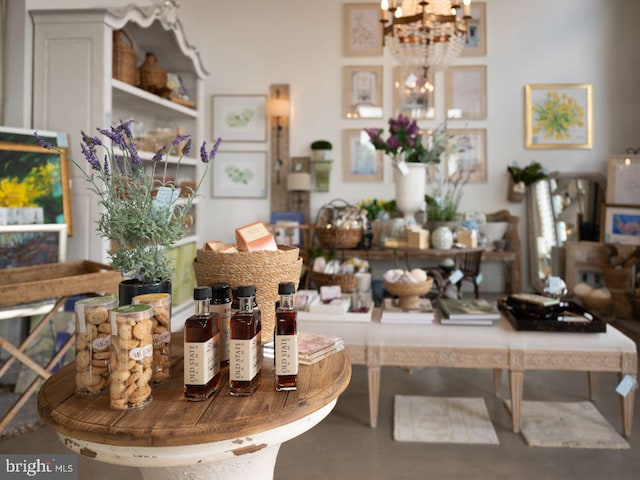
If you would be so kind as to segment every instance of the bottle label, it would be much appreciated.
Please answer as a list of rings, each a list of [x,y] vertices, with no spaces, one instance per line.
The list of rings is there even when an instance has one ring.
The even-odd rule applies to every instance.
[[[297,335],[275,335],[275,373],[277,376],[286,375],[297,375],[298,371],[298,348]]]
[[[214,340],[212,338],[204,342],[185,342],[184,347],[184,383],[190,385],[206,385],[214,376]]]
[[[212,313],[218,318],[220,334],[220,361],[222,362],[229,361],[230,356],[229,349],[230,330],[231,310],[231,303],[214,305],[210,307]]]
[[[221,351],[220,336],[220,331],[212,338],[213,344],[213,373],[212,378],[220,372],[220,355]]]
[[[260,332],[250,340],[230,339],[230,351],[231,353],[229,375],[231,380],[236,381],[251,381],[257,374],[260,370],[261,364],[261,357],[259,353],[259,347],[261,335]]]

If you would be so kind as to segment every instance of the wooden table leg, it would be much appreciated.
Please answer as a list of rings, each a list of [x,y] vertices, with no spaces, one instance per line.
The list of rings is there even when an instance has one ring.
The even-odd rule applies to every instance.
[[[376,428],[378,421],[379,398],[380,384],[380,366],[370,366],[368,369],[368,380],[369,398],[370,420],[370,424],[371,428]]]
[[[495,396],[499,398],[502,397],[502,369],[497,369],[497,368],[493,370],[494,384],[494,392]]]
[[[511,406],[512,424],[514,433],[519,433],[521,425],[521,406],[523,387],[523,371],[518,371],[510,370],[510,384]]]
[[[586,373],[588,374],[589,401],[593,401],[595,397],[597,390],[597,372],[590,371]]]

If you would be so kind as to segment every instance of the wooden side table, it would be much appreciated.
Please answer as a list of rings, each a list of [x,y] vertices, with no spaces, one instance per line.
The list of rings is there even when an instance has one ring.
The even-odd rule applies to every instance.
[[[351,364],[345,352],[339,352],[312,366],[299,366],[298,391],[276,392],[272,358],[264,360],[260,386],[251,397],[233,397],[229,396],[227,368],[223,369],[223,380],[220,392],[214,397],[204,402],[189,402],[183,396],[183,334],[179,332],[172,334],[172,380],[154,389],[152,402],[146,409],[123,412],[109,409],[108,395],[96,397],[82,397],[74,394],[75,363],[63,368],[48,379],[40,390],[38,408],[42,420],[54,428],[65,445],[79,454],[109,463],[139,467],[144,478],[163,479],[185,478],[189,473],[198,478],[236,478],[273,479],[275,463],[280,444],[310,429],[330,413],[340,395],[348,385],[351,375]]]

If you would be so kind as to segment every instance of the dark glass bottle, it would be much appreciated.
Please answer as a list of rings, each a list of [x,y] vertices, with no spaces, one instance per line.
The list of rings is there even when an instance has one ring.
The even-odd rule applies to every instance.
[[[294,306],[295,283],[291,282],[279,283],[278,290],[280,300],[276,310],[275,328],[274,337],[275,348],[274,353],[274,367],[276,378],[275,387],[277,391],[297,390],[298,358],[297,325],[297,313]]]
[[[212,285],[212,296],[211,311],[217,319],[220,333],[220,363],[221,367],[228,365],[229,361],[229,348],[230,330],[231,308],[231,290],[228,284],[221,283]]]
[[[195,314],[186,320],[184,330],[184,396],[191,401],[201,401],[210,397],[219,390],[220,383],[219,347],[220,335],[217,322],[210,310],[210,305],[212,294],[211,288],[202,286],[194,288]]]
[[[261,322],[259,310],[254,309],[255,293],[255,286],[239,286],[238,291],[239,309],[231,318],[230,356],[229,377],[230,395],[241,396],[251,395],[256,389],[259,383],[262,363]]]

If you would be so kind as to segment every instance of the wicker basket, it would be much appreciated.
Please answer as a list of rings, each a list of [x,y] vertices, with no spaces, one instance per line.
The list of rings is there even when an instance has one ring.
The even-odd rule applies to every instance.
[[[581,302],[586,309],[592,312],[603,319],[610,316],[612,312],[613,301],[612,298],[602,298],[585,296],[580,297]]]
[[[125,30],[114,30],[113,35],[112,62],[112,76],[116,79],[132,85],[136,85],[136,78],[137,74],[136,65],[137,60],[133,41],[130,35]]]
[[[330,286],[335,285],[340,286],[342,292],[347,293],[352,293],[355,289],[355,274],[329,274],[321,272],[311,272],[311,280],[315,285],[318,288],[322,286]]]
[[[209,285],[216,283],[227,283],[233,288],[243,285],[256,285],[256,300],[261,311],[262,331],[262,344],[272,341],[275,324],[275,303],[278,298],[278,284],[282,282],[293,282],[298,285],[300,278],[302,263],[298,248],[279,244],[277,251],[265,251],[226,253],[204,250],[198,250],[194,262],[194,270],[198,286]]]
[[[319,244],[325,249],[340,248],[345,248],[345,249],[357,247],[362,238],[363,232],[362,228],[328,228],[316,227],[315,234]]]
[[[153,93],[160,94],[166,90],[167,80],[167,73],[159,64],[155,55],[150,52],[146,54],[146,58],[139,68],[140,80],[140,88]]]

